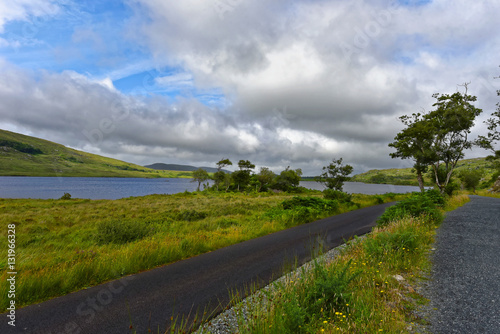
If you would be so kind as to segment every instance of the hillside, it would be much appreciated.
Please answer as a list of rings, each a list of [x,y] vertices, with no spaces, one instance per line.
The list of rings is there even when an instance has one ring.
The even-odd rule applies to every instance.
[[[170,177],[191,177],[189,172],[180,173],[173,171],[160,171],[110,158],[75,150],[53,142],[0,129],[0,176],[26,176],[101,177],[134,177],[147,178]]]
[[[403,169],[395,169],[373,170],[363,173],[355,175],[351,178],[351,181],[356,182],[383,184],[406,185],[418,186],[416,178],[416,174],[412,173],[412,168],[405,168]],[[453,175],[463,169],[483,169],[485,173],[483,178],[488,180],[497,172],[492,162],[487,161],[486,158],[476,158],[474,159],[466,159],[459,161]],[[428,173],[424,175],[425,185],[430,186],[432,185],[431,180],[431,175]]]

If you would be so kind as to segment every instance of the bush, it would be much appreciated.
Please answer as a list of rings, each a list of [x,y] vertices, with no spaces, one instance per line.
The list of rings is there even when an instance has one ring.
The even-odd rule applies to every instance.
[[[333,200],[337,200],[341,203],[347,203],[351,202],[352,199],[352,195],[338,190],[330,189],[326,189],[323,191],[323,195],[325,199]]]
[[[428,192],[420,193],[413,193],[408,199],[404,200],[393,206],[389,207],[377,221],[377,226],[385,226],[392,221],[394,221],[406,217],[418,217],[422,215],[426,216],[428,220],[437,221],[441,221],[443,218],[441,213],[437,207],[436,202],[441,202],[442,198],[441,194],[437,195],[433,190]]]
[[[67,200],[71,199],[71,194],[65,192],[63,196],[60,197],[60,200]]]
[[[123,244],[144,238],[152,231],[146,223],[142,223],[131,221],[104,221],[97,224],[96,238],[99,244],[104,244],[112,243],[119,244]]]
[[[0,140],[0,146],[10,147],[20,152],[35,155],[39,154],[43,154],[43,151],[28,144],[23,143],[14,141],[4,140]]]
[[[298,207],[306,207],[318,210],[322,210],[333,211],[337,210],[339,206],[339,202],[335,200],[328,200],[315,197],[302,197],[296,196],[291,199],[282,201],[281,205],[285,210],[294,209]]]
[[[452,196],[454,192],[460,189],[460,185],[454,181],[452,179],[446,186],[444,190],[444,191],[448,196]]]
[[[435,204],[439,206],[441,206],[445,204],[445,197],[436,189],[429,189],[424,192],[425,196],[429,199]]]

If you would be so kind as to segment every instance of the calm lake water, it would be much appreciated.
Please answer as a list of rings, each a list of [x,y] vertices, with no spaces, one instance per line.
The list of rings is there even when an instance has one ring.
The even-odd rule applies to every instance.
[[[66,192],[71,194],[72,198],[99,199],[116,199],[134,196],[143,196],[153,194],[172,194],[186,191],[196,191],[197,183],[191,182],[191,179],[154,179],[132,178],[102,178],[80,177],[0,177],[0,198],[22,198],[45,199],[58,199]],[[347,181],[344,185],[344,191],[351,193],[374,194],[381,194],[389,192],[402,193],[417,191],[419,187],[386,185],[368,184]],[[323,190],[324,188],[321,184],[311,181],[305,181],[300,184],[309,189]]]

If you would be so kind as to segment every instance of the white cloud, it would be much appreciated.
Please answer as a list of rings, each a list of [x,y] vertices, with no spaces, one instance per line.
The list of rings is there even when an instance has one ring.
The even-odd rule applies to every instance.
[[[4,1],[0,2],[0,33],[4,33],[4,26],[7,22],[17,20],[26,21],[30,21],[32,17],[35,17],[34,21],[42,19],[44,16],[55,15],[59,10],[55,0],[17,0],[15,1]]]
[[[183,72],[185,73],[177,73],[172,75],[164,76],[159,77],[155,78],[155,82],[163,88],[173,90],[178,89],[182,89],[194,87],[193,78],[192,74]]]

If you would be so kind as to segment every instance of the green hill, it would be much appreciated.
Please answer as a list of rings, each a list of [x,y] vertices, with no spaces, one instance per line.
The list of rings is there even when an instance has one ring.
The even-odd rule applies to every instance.
[[[171,177],[190,177],[190,172],[160,171],[121,161],[68,148],[62,145],[45,140],[0,129],[0,176],[25,176],[102,177],[133,177],[148,178]]]
[[[381,184],[408,185],[418,186],[416,174],[412,172],[412,168],[405,168],[403,169],[395,169],[373,170],[363,173],[355,175],[350,180],[354,182],[359,182]],[[486,158],[476,158],[474,159],[467,159],[459,161],[453,175],[456,175],[461,169],[484,169],[484,174],[483,179],[489,180],[497,171],[495,168],[494,163],[486,160]],[[430,186],[432,185],[431,180],[431,173],[424,174],[425,185]]]

